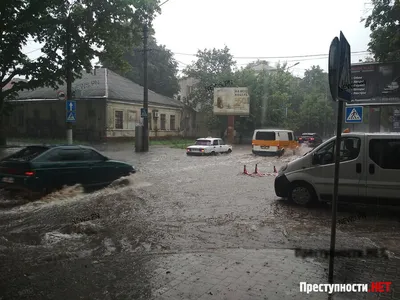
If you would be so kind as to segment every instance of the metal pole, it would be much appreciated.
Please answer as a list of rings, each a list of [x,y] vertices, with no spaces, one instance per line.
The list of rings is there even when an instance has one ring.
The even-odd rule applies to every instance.
[[[144,35],[143,45],[144,47],[143,52],[144,65],[143,69],[144,73],[144,81],[143,85],[144,91],[144,98],[143,107],[146,113],[146,114],[143,119],[144,124],[143,125],[143,140],[142,147],[144,152],[147,152],[149,149],[149,142],[148,121],[148,67],[148,63],[147,59],[148,51],[148,25],[146,20],[143,31]]]
[[[340,163],[340,154],[341,134],[342,130],[343,108],[343,101],[338,101],[337,122],[336,132],[335,157],[335,163],[334,184],[333,191],[332,212],[331,235],[330,248],[329,265],[328,282],[333,285],[333,280],[334,260],[335,252],[336,230],[337,207],[338,197],[338,191]]]
[[[67,100],[72,100],[72,80],[71,59],[71,33],[70,35],[71,27],[71,15],[69,14],[67,18],[66,37],[66,75],[67,95]],[[72,146],[73,140],[73,134],[72,123],[67,122],[67,143]],[[67,115],[67,110],[66,113]]]

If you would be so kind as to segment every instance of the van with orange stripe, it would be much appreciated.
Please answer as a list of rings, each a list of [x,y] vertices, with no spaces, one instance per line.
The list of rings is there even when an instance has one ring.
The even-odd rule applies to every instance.
[[[288,130],[274,129],[258,129],[254,131],[252,142],[252,153],[258,155],[268,155],[272,154],[276,155],[281,156],[288,150],[293,151],[293,155],[299,147],[299,143],[295,139],[293,131]]]

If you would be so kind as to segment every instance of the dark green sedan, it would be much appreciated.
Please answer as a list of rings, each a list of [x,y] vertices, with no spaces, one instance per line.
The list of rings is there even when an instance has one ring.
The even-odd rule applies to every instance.
[[[81,146],[43,146],[29,146],[11,155],[0,160],[0,189],[21,191],[31,197],[48,193],[55,189],[59,189],[66,185],[71,186],[77,184],[81,184],[85,188],[106,186],[121,177],[129,175],[136,172],[135,168],[131,165],[124,162],[109,159],[91,147]]]

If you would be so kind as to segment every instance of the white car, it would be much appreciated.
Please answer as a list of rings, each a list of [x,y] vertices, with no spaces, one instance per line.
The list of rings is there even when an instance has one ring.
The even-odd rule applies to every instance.
[[[197,139],[194,145],[187,147],[186,152],[187,155],[216,155],[219,153],[231,153],[232,151],[232,146],[230,145],[225,144],[225,143],[222,139],[218,138],[215,138],[210,137],[206,138],[201,138]]]

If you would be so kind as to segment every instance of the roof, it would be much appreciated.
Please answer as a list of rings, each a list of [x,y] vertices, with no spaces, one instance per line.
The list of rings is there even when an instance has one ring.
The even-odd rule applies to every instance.
[[[138,84],[106,68],[97,68],[89,73],[85,72],[82,74],[82,78],[75,80],[72,85],[72,89],[74,93],[74,97],[78,99],[103,99],[125,101],[137,103],[143,103],[143,98],[144,88]],[[61,91],[66,92],[66,85],[62,84],[57,91],[50,87],[44,87],[33,90],[26,90],[19,92],[16,100],[58,100],[58,92]],[[174,107],[184,107],[183,103],[177,100],[161,95],[149,90],[148,94],[149,104]]]
[[[273,131],[288,132],[293,132],[292,130],[278,129],[257,129],[254,131]]]
[[[220,138],[206,137],[208,138],[199,138],[196,140],[207,140],[218,139],[222,139]]]

